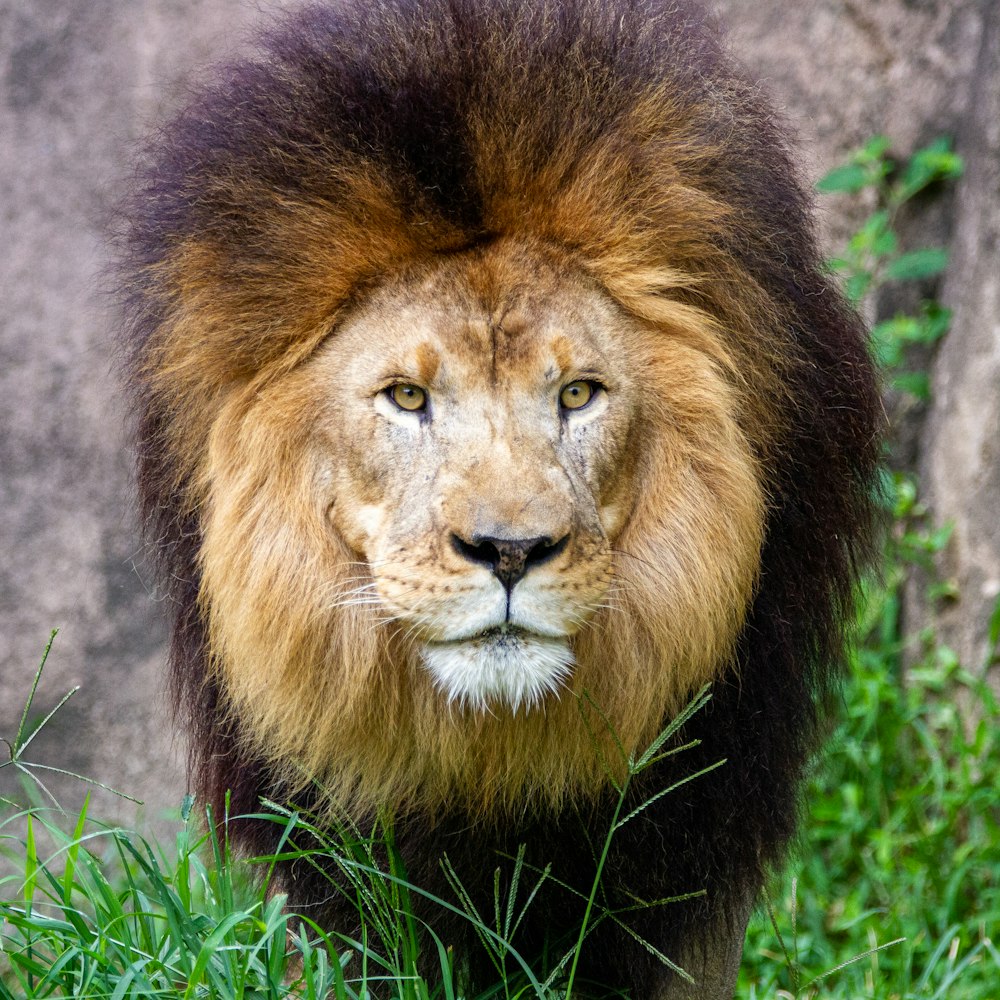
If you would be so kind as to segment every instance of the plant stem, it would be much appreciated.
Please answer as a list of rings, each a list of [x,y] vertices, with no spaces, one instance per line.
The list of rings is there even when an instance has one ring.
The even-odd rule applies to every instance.
[[[609,851],[612,838],[617,829],[618,822],[632,776],[631,768],[623,784],[602,850],[583,918],[568,978],[565,996],[564,1000],[571,1000],[573,986],[583,943],[586,936],[592,910],[601,881],[603,870]]]

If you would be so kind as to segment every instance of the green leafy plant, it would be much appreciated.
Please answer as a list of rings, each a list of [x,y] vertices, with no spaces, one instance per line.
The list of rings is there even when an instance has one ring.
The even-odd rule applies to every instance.
[[[842,277],[846,294],[856,305],[875,295],[885,283],[915,281],[939,275],[947,266],[948,252],[941,247],[901,248],[896,230],[897,215],[906,204],[930,187],[960,178],[964,165],[945,137],[936,140],[901,163],[891,158],[888,138],[877,135],[841,166],[828,173],[816,184],[819,192],[857,195],[867,190],[874,196],[875,208],[848,242],[843,252],[829,262],[831,269]],[[909,346],[934,344],[948,329],[951,313],[934,301],[926,301],[915,315],[897,315],[877,322],[872,329],[873,352],[886,373],[887,382],[892,387],[926,400],[929,390],[925,372],[907,370],[904,363]]]
[[[847,163],[829,172],[815,185],[821,193],[857,194],[867,189],[874,191],[877,207],[848,242],[844,252],[830,261],[831,268],[844,277],[845,292],[852,301],[858,303],[880,284],[889,281],[915,280],[939,274],[947,265],[948,255],[946,249],[933,247],[901,251],[895,227],[898,212],[908,202],[932,185],[956,179],[962,175],[963,161],[951,148],[950,140],[942,137],[915,153],[902,164],[890,157],[890,141],[882,135],[875,137],[853,155]]]

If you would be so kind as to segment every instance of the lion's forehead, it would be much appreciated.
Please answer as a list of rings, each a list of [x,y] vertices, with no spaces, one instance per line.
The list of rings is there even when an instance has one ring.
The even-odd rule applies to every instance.
[[[584,370],[609,368],[619,346],[621,320],[609,298],[568,269],[560,273],[536,263],[487,267],[494,280],[483,283],[481,259],[476,268],[463,268],[454,263],[423,274],[400,277],[366,302],[344,325],[338,336],[356,341],[354,372],[358,376],[369,376],[379,364],[385,372],[413,378],[421,384],[456,391],[466,388],[536,391],[540,383],[553,383]]]

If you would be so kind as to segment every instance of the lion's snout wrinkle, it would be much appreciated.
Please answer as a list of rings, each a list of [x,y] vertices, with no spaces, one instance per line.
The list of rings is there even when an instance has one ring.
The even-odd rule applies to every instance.
[[[529,570],[548,562],[564,551],[569,538],[568,534],[557,540],[545,536],[526,539],[477,536],[468,541],[453,533],[451,537],[454,548],[469,561],[487,566],[509,594]]]

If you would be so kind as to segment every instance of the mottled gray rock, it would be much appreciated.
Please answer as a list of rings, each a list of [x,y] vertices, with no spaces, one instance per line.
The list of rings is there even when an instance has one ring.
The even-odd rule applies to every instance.
[[[150,815],[180,802],[184,787],[183,771],[167,719],[162,679],[165,631],[161,607],[144,586],[131,503],[118,390],[111,369],[111,335],[98,277],[104,261],[104,228],[137,132],[175,90],[177,75],[226,43],[237,3],[145,2],[122,4],[114,0],[18,3],[0,5],[0,210],[4,215],[0,268],[0,539],[0,735],[10,738],[50,628],[60,627],[36,706],[39,717],[72,685],[82,689],[30,751],[34,760],[88,774],[150,802]],[[69,807],[82,797],[79,783],[52,778],[48,784]],[[95,807],[105,815],[118,811],[118,801],[105,798]],[[0,771],[0,793],[11,792],[11,770]]]
[[[924,494],[936,519],[955,523],[951,543],[945,554],[945,569],[958,585],[958,599],[940,615],[941,637],[958,653],[960,661],[974,672],[987,669],[987,622],[1000,594],[1000,5],[987,5],[986,22],[972,75],[963,87],[966,104],[958,144],[967,159],[967,171],[957,195],[951,265],[944,283],[942,300],[954,309],[953,329],[941,346],[933,369],[934,403],[924,430],[921,467]],[[1000,673],[994,664],[993,678],[1000,683]]]
[[[952,330],[930,362],[933,394],[929,408],[892,400],[894,443],[903,462],[921,472],[921,494],[935,523],[954,523],[954,532],[940,569],[958,585],[959,600],[932,613],[919,598],[920,586],[912,587],[906,617],[913,628],[935,620],[941,637],[973,672],[983,668],[987,654],[987,623],[1000,590],[1000,53],[1000,6],[993,0],[827,0],[801,5],[774,3],[745,4],[728,0],[717,5],[730,26],[733,47],[769,87],[799,129],[805,150],[803,162],[811,176],[819,176],[874,133],[887,134],[901,158],[938,135],[951,135],[968,168],[954,191],[939,192],[908,207],[899,220],[903,246],[949,245],[952,259],[943,280],[884,290],[868,313],[871,320],[914,309],[920,296],[935,296],[954,311]],[[831,247],[840,245],[869,207],[855,199],[826,199],[820,204],[823,230]]]
[[[149,120],[179,98],[178,82],[189,68],[230,48],[260,8],[232,0],[49,0],[44,4],[0,0],[0,212],[4,213],[0,276],[0,735],[10,735],[49,629],[61,628],[37,707],[47,709],[71,684],[83,687],[48,737],[32,748],[41,761],[82,771],[148,800],[151,815],[180,802],[185,778],[164,707],[164,610],[146,587],[132,514],[107,314],[98,291],[103,221],[120,188],[132,142]],[[815,178],[875,131],[890,134],[904,154],[937,133],[956,134],[971,166],[953,213],[915,212],[908,225],[948,240],[953,217],[955,261],[943,294],[956,309],[955,331],[938,358],[940,391],[927,433],[927,476],[943,516],[956,517],[955,573],[971,580],[969,614],[976,617],[997,577],[996,521],[989,502],[997,487],[997,301],[996,60],[979,44],[991,0],[814,0],[810,3],[724,1],[716,5],[732,28],[732,46],[785,109],[802,136],[804,176]],[[838,242],[862,211],[828,201],[823,230]],[[71,783],[55,782],[67,805],[80,797]],[[964,604],[955,615],[959,631],[967,617]],[[104,800],[98,807],[106,816],[115,804]]]

